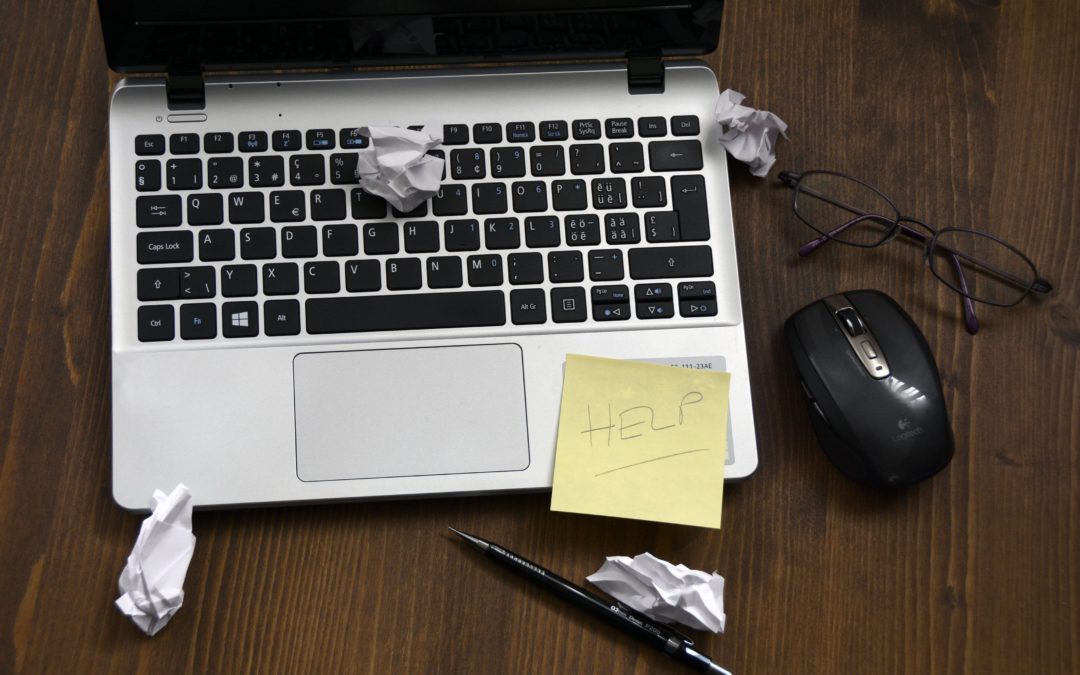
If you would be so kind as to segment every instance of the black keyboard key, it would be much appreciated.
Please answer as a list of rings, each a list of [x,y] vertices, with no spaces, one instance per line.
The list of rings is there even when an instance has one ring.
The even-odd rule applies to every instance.
[[[422,286],[421,269],[421,261],[417,258],[388,258],[386,262],[386,286],[388,290],[413,290],[418,289]]]
[[[535,140],[535,128],[533,122],[511,122],[506,125],[506,137],[508,142],[516,143],[523,142],[531,142]]]
[[[491,175],[495,178],[507,178],[524,177],[526,172],[525,149],[518,147],[499,147],[490,149]]]
[[[360,149],[368,147],[369,143],[368,137],[362,135],[359,128],[349,128],[339,130],[339,144],[342,149]]]
[[[685,278],[690,277],[707,277],[713,275],[712,250],[709,246],[699,245],[695,246],[655,246],[629,249],[629,265],[631,278],[636,279]]]
[[[403,212],[394,207],[391,208],[392,217],[399,218],[420,218],[428,216],[428,207],[426,201],[419,204],[411,210],[407,212]]]
[[[320,150],[333,149],[335,146],[335,135],[332,129],[315,129],[306,131],[306,145],[308,150]]]
[[[180,299],[211,298],[216,294],[216,286],[215,279],[216,271],[214,267],[201,267],[181,268],[180,273]]]
[[[178,299],[179,295],[179,270],[175,268],[149,268],[137,270],[137,296],[139,300],[145,301]]]
[[[230,265],[222,267],[220,277],[221,294],[226,297],[237,297],[254,296],[257,292],[257,285],[258,271],[255,265]]]
[[[671,177],[672,207],[678,214],[681,241],[704,241],[710,239],[710,227],[705,182],[703,177],[699,175],[688,175]]]
[[[336,185],[351,184],[355,184],[359,182],[356,172],[358,157],[357,153],[333,153],[330,158],[330,182]]]
[[[540,139],[543,141],[560,141],[567,140],[569,136],[568,127],[566,121],[544,121],[539,124],[540,132]]]
[[[582,120],[574,120],[572,125],[575,140],[588,140],[601,138],[601,122],[597,119],[584,119]]]
[[[298,150],[302,148],[302,138],[300,130],[279,130],[273,132],[272,137],[273,149],[276,151],[287,151]]]
[[[360,188],[354,188],[351,192],[351,212],[353,220],[359,220],[378,219],[385,218],[387,213],[387,203],[379,196],[370,194]]]
[[[678,285],[679,300],[700,299],[716,299],[716,291],[715,284],[710,281],[691,281],[689,282],[680,282]]]
[[[624,244],[634,244],[640,242],[640,234],[639,219],[638,214],[631,212],[611,213],[605,216],[606,243],[613,245]]]
[[[645,302],[668,301],[672,300],[672,289],[670,283],[649,283],[635,285],[635,300],[638,302]]]
[[[520,248],[520,233],[519,222],[517,218],[495,218],[485,220],[484,228],[485,232],[485,246],[491,250]]]
[[[509,282],[514,285],[535,284],[543,282],[543,257],[541,253],[535,252],[515,253],[508,256],[507,263]]]
[[[595,321],[608,321],[627,320],[631,317],[630,302],[625,302],[621,303],[593,303],[593,317]]]
[[[300,334],[300,306],[299,301],[291,299],[267,300],[263,305],[264,315],[264,333],[269,336],[287,336]]]
[[[305,292],[309,294],[318,294],[337,293],[340,289],[340,271],[338,263],[334,261],[318,261],[305,263],[303,270]]]
[[[243,170],[243,159],[239,157],[223,157],[221,158],[210,158],[207,162],[207,186],[213,189],[222,189],[242,187],[244,183]]]
[[[236,254],[235,247],[235,237],[233,229],[207,229],[197,234],[199,245],[199,258],[203,261],[225,261],[234,259]]]
[[[281,233],[281,246],[282,256],[288,258],[300,258],[313,257],[317,255],[317,243],[318,235],[316,226],[291,226],[282,228]]]
[[[584,180],[574,179],[572,180],[557,180],[552,182],[552,203],[554,210],[560,211],[588,209],[588,192]]]
[[[591,297],[593,304],[617,304],[629,302],[630,298],[629,288],[625,285],[598,285],[591,288]]]
[[[563,287],[561,288],[552,288],[550,292],[552,311],[552,320],[557,323],[584,322],[587,317],[587,310],[585,292],[582,287]]]
[[[513,198],[514,210],[519,213],[539,212],[548,210],[547,185],[541,181],[523,181],[513,183],[511,187]]]
[[[167,341],[171,340],[175,337],[174,318],[174,313],[172,305],[151,305],[139,307],[137,313],[138,339],[142,342]]]
[[[479,144],[496,143],[502,142],[503,138],[501,125],[497,123],[478,123],[473,125],[472,129],[474,142]]]
[[[203,147],[207,153],[214,154],[231,153],[234,149],[234,138],[232,134],[227,132],[208,132],[203,135]]]
[[[627,143],[613,143],[609,145],[609,157],[611,170],[615,173],[638,173],[644,170],[644,161],[642,144],[635,142]]]
[[[166,185],[169,190],[185,190],[198,189],[202,187],[203,166],[201,159],[170,159],[166,165]]]
[[[276,257],[277,250],[276,245],[276,230],[267,226],[260,228],[245,228],[240,230],[241,257],[246,260],[259,259],[270,259]]]
[[[443,145],[463,145],[469,143],[469,131],[467,125],[459,124],[448,124],[443,126]]]
[[[307,330],[311,334],[487,326],[497,326],[506,324],[505,295],[501,290],[474,291],[323,298],[308,299],[305,304]]]
[[[672,133],[676,136],[687,136],[699,134],[699,121],[696,115],[687,115],[685,116],[676,116],[671,118]]]
[[[676,171],[701,170],[703,165],[701,141],[695,140],[665,141],[654,141],[649,143],[649,163],[652,171]]]
[[[624,278],[623,254],[621,249],[603,249],[589,252],[589,276],[592,281],[601,281],[620,280]]]
[[[665,117],[643,117],[638,120],[638,134],[643,137],[654,137],[665,136],[667,133],[667,123]]]
[[[141,264],[160,264],[192,261],[194,257],[194,248],[192,232],[188,230],[183,231],[151,232],[137,234],[137,262]]]
[[[683,300],[679,302],[680,314],[685,317],[694,317],[715,316],[717,313],[717,303],[715,299],[697,299],[693,300]]]
[[[562,146],[537,146],[530,149],[530,162],[533,175],[538,177],[545,176],[560,176],[566,173],[564,150]]]
[[[152,134],[148,135],[137,135],[135,139],[135,150],[136,154],[141,156],[156,155],[161,155],[165,153],[165,139],[164,135],[158,134]]]
[[[391,254],[397,254],[400,249],[398,231],[398,224],[391,222],[383,222],[363,225],[362,234],[364,252],[368,255]]]
[[[501,183],[480,183],[472,185],[472,195],[473,211],[477,214],[499,214],[506,213],[508,209],[507,203],[506,186]]]
[[[510,292],[511,321],[517,325],[531,325],[544,323],[547,317],[545,292],[541,289],[515,289]]]
[[[183,133],[181,134],[171,134],[169,140],[169,146],[170,154],[178,155],[189,154],[197,154],[200,148],[199,135],[192,133]]]
[[[270,217],[273,222],[297,222],[305,219],[305,192],[298,190],[276,191],[270,193]]]
[[[156,195],[154,196],[140,196],[136,198],[136,223],[138,227],[166,227],[180,225],[182,221],[181,210],[182,201],[179,195]]]
[[[676,242],[681,240],[678,214],[673,211],[655,211],[645,213],[645,227],[646,239],[649,243]]]
[[[226,338],[249,337],[258,336],[259,318],[259,306],[255,301],[224,302],[221,307],[222,327],[222,333]]]
[[[325,163],[323,155],[293,155],[289,160],[290,181],[292,185],[298,186],[317,185],[325,183]]]
[[[265,208],[263,194],[259,192],[237,192],[228,194],[229,216],[230,222],[234,224],[244,224],[259,223],[265,221]]]
[[[468,210],[467,196],[469,191],[465,185],[457,184],[441,185],[435,196],[431,198],[432,211],[435,216],[453,216],[466,214]]]
[[[224,220],[224,201],[222,195],[217,193],[198,193],[187,196],[187,220],[189,224],[194,226],[223,224]]]
[[[564,221],[566,243],[571,246],[594,246],[599,245],[601,241],[599,221],[599,217],[592,214],[565,216]]]
[[[486,169],[484,153],[481,149],[467,149],[452,150],[450,154],[450,175],[455,180],[478,179],[486,177]]]
[[[240,151],[245,153],[252,152],[265,152],[268,148],[268,140],[266,131],[244,131],[239,133],[238,138],[238,147]]]
[[[639,208],[656,207],[663,207],[667,205],[667,191],[665,178],[658,176],[651,176],[647,177],[636,177],[631,180],[631,191],[634,206]]]
[[[337,224],[335,225],[327,225],[322,228],[322,250],[324,256],[349,256],[358,254],[358,232],[355,224]]]
[[[248,165],[249,183],[251,187],[281,187],[285,181],[284,158],[276,155],[261,155],[248,157]]]
[[[440,243],[439,236],[439,227],[437,221],[411,221],[404,224],[404,248],[407,253],[423,253],[438,252]]]
[[[502,257],[497,254],[483,254],[469,256],[466,262],[469,284],[473,286],[495,286],[503,284]]]
[[[553,283],[564,283],[579,282],[584,279],[583,257],[581,251],[553,251],[548,253],[548,278]]]
[[[479,221],[472,219],[465,220],[447,220],[444,224],[444,238],[446,251],[453,252],[479,250],[480,244]]]
[[[346,192],[342,189],[325,189],[321,190],[312,190],[310,194],[310,210],[311,218],[315,220],[343,220],[346,216]]]
[[[140,160],[135,164],[136,178],[135,185],[137,191],[157,191],[161,189],[161,183],[162,177],[161,168],[161,164],[159,160]]]
[[[381,289],[381,271],[379,261],[372,259],[365,260],[351,260],[346,263],[344,272],[347,292],[358,292],[377,291]]]
[[[425,263],[428,287],[433,288],[457,288],[462,286],[461,258],[456,256],[433,256],[426,259]]]
[[[526,245],[531,248],[546,248],[559,246],[561,242],[559,218],[555,216],[534,216],[525,219],[525,235]]]
[[[599,144],[572,145],[570,149],[571,172],[576,175],[586,175],[603,173],[605,171],[604,150],[603,146]]]
[[[211,339],[217,337],[217,307],[212,303],[191,303],[180,306],[180,337],[186,340],[193,339]]]
[[[598,209],[620,209],[625,208],[627,204],[626,185],[625,178],[607,178],[605,179],[592,179],[593,208]]]
[[[297,263],[267,263],[262,266],[262,286],[264,295],[293,295],[299,292],[298,267]]]
[[[629,118],[615,118],[606,120],[606,133],[607,137],[613,139],[630,138],[634,136],[634,121]]]

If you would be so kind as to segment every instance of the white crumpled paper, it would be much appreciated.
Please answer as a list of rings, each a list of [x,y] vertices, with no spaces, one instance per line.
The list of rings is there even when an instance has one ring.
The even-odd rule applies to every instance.
[[[648,553],[642,553],[632,559],[625,556],[608,557],[602,567],[586,579],[594,585],[623,603],[653,619],[666,623],[675,622],[694,629],[718,633],[724,631],[725,617],[723,606],[724,578],[715,573],[711,574],[691,569],[683,565],[673,565]]]
[[[137,540],[119,579],[119,588],[122,594],[114,603],[146,634],[152,636],[161,630],[182,605],[184,594],[182,587],[194,548],[195,538],[192,532],[192,497],[187,487],[181,483],[168,495],[157,489],[153,495],[152,514],[144,520]]]
[[[356,172],[360,187],[369,193],[378,195],[402,212],[411,211],[439,190],[445,159],[425,154],[443,142],[441,127],[429,125],[418,131],[397,127],[361,127],[358,133],[369,138],[369,147],[360,150]]]
[[[716,122],[725,128],[719,140],[732,156],[748,165],[752,174],[759,177],[765,177],[776,160],[775,145],[780,134],[786,138],[787,124],[773,113],[748,107],[740,104],[746,97],[730,88],[721,93],[715,109]]]

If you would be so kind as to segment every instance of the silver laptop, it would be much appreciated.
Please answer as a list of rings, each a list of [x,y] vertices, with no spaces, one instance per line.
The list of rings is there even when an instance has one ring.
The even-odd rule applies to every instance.
[[[659,57],[709,53],[717,44],[720,2],[446,2],[432,15],[430,2],[196,3],[98,0],[111,68],[149,75],[124,79],[113,92],[110,120],[113,437],[113,497],[125,509],[146,509],[152,490],[185,482],[201,507],[542,490],[551,487],[564,357],[576,353],[732,372],[727,478],[741,479],[756,469],[757,456],[725,156],[712,115],[719,85],[706,64]],[[358,127],[435,125],[444,132],[445,178],[439,193],[411,212],[401,213],[356,186],[356,155],[368,142]],[[375,70],[370,67],[406,64],[436,69]],[[579,61],[571,65],[530,65],[559,59]],[[331,72],[291,72],[316,65]]]

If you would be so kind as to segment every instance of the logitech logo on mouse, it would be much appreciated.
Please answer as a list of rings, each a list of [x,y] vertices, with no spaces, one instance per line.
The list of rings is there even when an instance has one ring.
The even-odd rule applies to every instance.
[[[909,418],[903,418],[897,421],[897,427],[902,432],[891,437],[894,442],[902,442],[918,436],[923,433],[923,427],[918,427],[912,428],[912,424]]]

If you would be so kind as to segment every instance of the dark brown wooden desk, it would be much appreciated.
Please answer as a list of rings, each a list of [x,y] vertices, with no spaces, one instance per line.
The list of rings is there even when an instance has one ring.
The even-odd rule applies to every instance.
[[[649,552],[726,576],[727,633],[700,637],[701,650],[737,673],[1080,673],[1080,179],[1080,12],[1072,0],[862,0],[728,0],[720,49],[708,58],[722,82],[792,125],[777,168],[834,168],[865,177],[889,192],[905,210],[936,224],[985,228],[1024,249],[1058,288],[1052,296],[1009,309],[982,309],[983,331],[974,338],[963,332],[957,299],[929,276],[913,247],[897,244],[869,252],[830,246],[806,260],[793,254],[808,232],[791,214],[788,191],[733,164],[732,193],[761,455],[758,474],[727,491],[722,532],[550,513],[545,495],[298,507],[196,514],[197,549],[187,580],[185,605],[161,635],[147,640],[112,607],[117,578],[141,521],[112,504],[110,462],[107,119],[110,85],[94,3],[8,0],[0,27],[0,318],[0,672],[86,672],[681,673],[677,665],[513,578],[447,537],[446,524],[488,536],[579,582],[609,555]],[[866,491],[842,478],[817,449],[780,335],[789,313],[822,295],[859,287],[876,287],[894,296],[922,326],[941,367],[958,447],[952,466],[931,481],[893,496]]]

